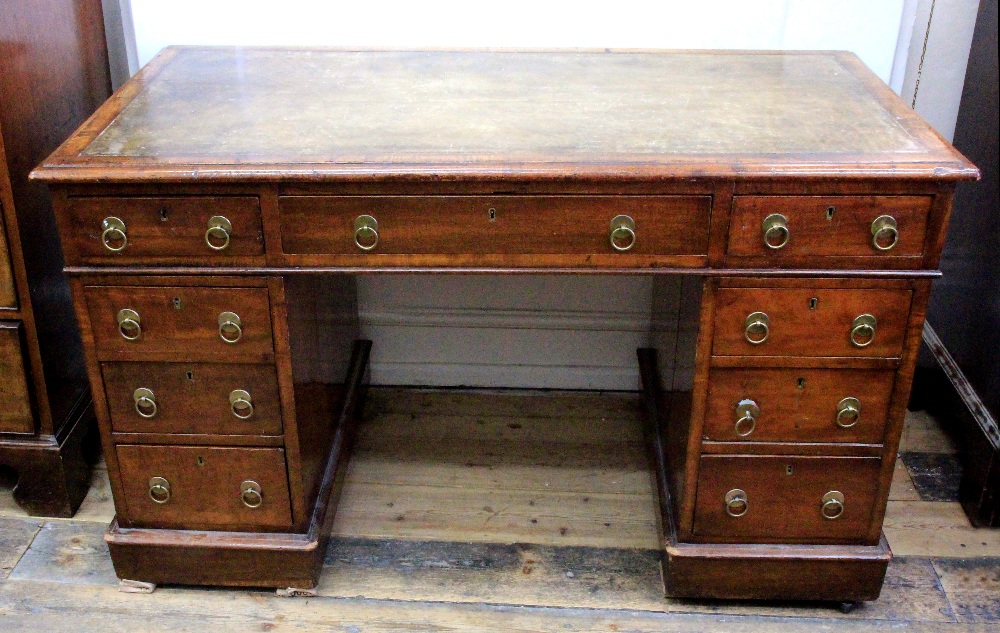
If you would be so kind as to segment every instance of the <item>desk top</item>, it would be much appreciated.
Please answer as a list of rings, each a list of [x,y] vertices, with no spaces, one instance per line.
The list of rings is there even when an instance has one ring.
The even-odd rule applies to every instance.
[[[937,135],[853,55],[839,52],[613,52],[359,51],[324,49],[173,47],[165,50],[110,100],[34,174],[47,181],[218,180],[331,179],[364,176],[439,177],[643,177],[785,175],[928,177],[954,179],[976,177],[975,168]]]

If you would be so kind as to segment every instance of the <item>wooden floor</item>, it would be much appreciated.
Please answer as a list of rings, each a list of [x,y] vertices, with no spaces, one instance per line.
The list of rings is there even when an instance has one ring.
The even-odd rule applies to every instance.
[[[279,598],[273,592],[161,587],[150,595],[120,594],[102,535],[113,514],[105,469],[98,467],[87,499],[73,520],[27,518],[13,503],[9,490],[0,489],[0,631],[334,631],[346,633],[394,632],[691,631],[1000,631],[1000,530],[973,530],[954,498],[958,464],[953,444],[932,419],[920,413],[909,415],[884,530],[895,555],[880,599],[845,615],[830,604],[741,603],[663,599],[659,577],[654,495],[641,438],[637,394],[420,391],[374,389],[370,397],[316,598]]]

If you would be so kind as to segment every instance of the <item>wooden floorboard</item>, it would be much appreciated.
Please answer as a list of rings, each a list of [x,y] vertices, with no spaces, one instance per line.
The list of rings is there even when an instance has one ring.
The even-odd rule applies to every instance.
[[[102,534],[114,513],[104,466],[97,466],[87,498],[74,520],[27,518],[0,489],[0,630],[22,631],[336,631],[341,633],[619,631],[736,631],[740,632],[905,631],[954,633],[1000,631],[1000,531],[973,529],[956,503],[922,501],[904,464],[896,463],[885,530],[894,554],[880,598],[844,615],[831,604],[676,600],[663,597],[659,575],[654,493],[639,432],[638,399],[632,394],[373,390],[352,460],[316,598],[278,598],[271,592],[160,586],[153,595],[120,594]],[[907,416],[906,451],[948,453],[931,418]]]

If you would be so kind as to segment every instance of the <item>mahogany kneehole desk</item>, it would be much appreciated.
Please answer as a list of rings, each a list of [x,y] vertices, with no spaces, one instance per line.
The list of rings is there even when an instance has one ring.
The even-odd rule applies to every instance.
[[[401,271],[652,275],[654,280],[652,348],[639,351],[648,437],[658,484],[666,591],[675,596],[859,601],[877,598],[891,554],[881,529],[929,292],[938,262],[956,182],[977,177],[977,169],[941,139],[852,55],[844,53],[430,52],[170,47],[139,73],[33,174],[52,188],[118,516],[106,536],[117,573],[126,582],[313,588],[363,397],[369,343],[358,340],[355,274]]]

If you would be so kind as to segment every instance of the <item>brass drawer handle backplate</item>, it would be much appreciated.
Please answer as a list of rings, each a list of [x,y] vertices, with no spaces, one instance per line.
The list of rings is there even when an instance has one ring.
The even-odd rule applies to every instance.
[[[618,215],[611,220],[609,237],[612,248],[619,252],[625,252],[633,248],[636,242],[636,226],[633,218],[627,215]]]
[[[237,343],[243,335],[241,318],[234,312],[227,311],[219,314],[218,319],[218,332],[221,339],[225,342],[231,344]]]
[[[126,227],[123,221],[119,217],[109,216],[102,221],[102,232],[101,237],[104,247],[111,252],[119,252],[125,249],[128,244],[128,240],[126,232]]]
[[[842,516],[845,508],[844,499],[844,495],[838,491],[828,491],[822,498],[821,514],[828,520],[835,520]]]
[[[120,335],[125,339],[129,341],[134,341],[140,338],[142,331],[140,317],[138,313],[131,309],[126,308],[121,310],[116,314],[116,318]]]
[[[157,504],[164,504],[170,501],[171,495],[170,482],[165,478],[156,476],[149,479],[148,484],[148,494],[150,499]]]
[[[767,314],[762,312],[753,312],[747,316],[744,323],[745,331],[745,338],[750,344],[757,345],[764,343],[769,337],[769,318]]]
[[[737,418],[734,428],[736,434],[741,437],[746,437],[750,435],[754,432],[756,425],[756,419],[760,416],[760,411],[759,407],[755,401],[751,399],[745,399],[737,402],[736,413]]]
[[[358,248],[366,252],[374,249],[377,245],[379,240],[378,223],[376,219],[369,215],[362,215],[357,217],[354,223],[354,241]]]
[[[256,508],[261,506],[263,502],[261,486],[257,482],[250,480],[244,480],[240,486],[241,500],[244,505],[250,508]]]
[[[747,512],[749,507],[747,493],[740,489],[733,489],[726,493],[724,500],[725,502],[725,508],[728,515],[736,518],[744,516]]]
[[[848,429],[856,425],[860,419],[860,415],[861,405],[859,399],[852,397],[848,397],[841,400],[837,406],[837,412],[836,423],[838,427]]]
[[[876,218],[871,224],[872,243],[875,248],[881,251],[887,251],[892,249],[898,242],[899,234],[896,220],[891,216],[883,215]]]
[[[238,389],[232,391],[229,395],[229,399],[231,411],[234,416],[240,419],[246,420],[253,416],[254,410],[250,394],[245,390]]]
[[[875,339],[877,320],[873,315],[867,313],[857,316],[853,321],[850,333],[850,341],[855,347],[862,348],[869,346]]]
[[[212,216],[208,222],[208,227],[205,233],[204,239],[209,248],[216,251],[224,251],[230,244],[232,229],[231,223],[225,216]]]
[[[158,411],[158,407],[155,398],[154,392],[148,388],[140,387],[135,390],[133,394],[135,411],[142,417],[149,419],[155,417]]]
[[[790,232],[787,218],[781,214],[771,214],[764,218],[762,225],[763,238],[765,244],[769,249],[776,250],[783,248],[788,242],[790,238]]]

